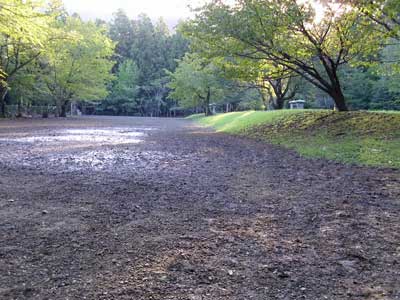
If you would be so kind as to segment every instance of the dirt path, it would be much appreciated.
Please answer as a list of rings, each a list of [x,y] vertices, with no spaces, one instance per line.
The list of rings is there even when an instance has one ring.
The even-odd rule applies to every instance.
[[[184,120],[117,118],[82,118],[68,120],[0,121],[0,299],[179,299],[183,300],[248,299],[400,299],[400,173],[394,170],[353,167],[320,160],[306,160],[289,151],[253,141],[213,133]]]

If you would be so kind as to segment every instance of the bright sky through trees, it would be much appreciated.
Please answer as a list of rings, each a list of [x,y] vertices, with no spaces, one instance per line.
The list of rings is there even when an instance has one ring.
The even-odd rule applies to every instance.
[[[108,20],[111,18],[113,12],[121,8],[132,18],[137,17],[138,14],[143,13],[148,14],[153,20],[159,17],[163,17],[170,25],[174,25],[180,19],[184,19],[192,15],[189,7],[196,7],[208,1],[204,0],[148,0],[144,1],[134,0],[133,1],[127,0],[104,1],[92,0],[65,0],[64,2],[68,11],[78,13],[86,19],[90,18],[91,19],[100,18]],[[323,17],[325,9],[321,3],[316,1],[311,1],[316,11],[316,22],[318,23]],[[234,0],[226,0],[225,3],[234,3]],[[299,0],[299,3],[305,2],[309,2],[309,0]]]
[[[162,17],[170,22],[188,17],[190,13],[189,5],[195,6],[200,2],[197,0],[167,0],[169,1],[161,0],[119,0],[109,1],[87,0],[65,0],[64,2],[67,9],[71,12],[77,12],[86,18],[98,18],[109,19],[117,9],[121,8],[131,17],[135,17],[141,13],[145,13],[152,18]]]
[[[310,107],[332,108],[335,103],[338,110],[359,109],[400,109],[399,68],[398,60],[400,45],[394,44],[400,40],[399,0],[353,0],[145,0],[141,2],[122,0],[108,1],[78,0],[64,0],[0,0],[0,34],[2,45],[0,52],[0,115],[10,116],[8,105],[53,105],[57,107],[57,115],[65,115],[70,102],[101,101],[95,112],[115,115],[176,116],[186,109],[201,109],[207,111],[207,102],[216,103],[226,111],[244,109],[285,108],[290,100],[295,98],[313,101]],[[175,79],[182,79],[182,83],[172,86],[175,91],[187,83],[192,83],[190,97],[187,89],[171,98],[171,83]],[[183,20],[177,31],[173,30],[179,19]],[[199,73],[191,82],[187,74],[191,75]],[[185,105],[184,100],[189,100],[190,107]],[[103,22],[89,22],[100,18]]]

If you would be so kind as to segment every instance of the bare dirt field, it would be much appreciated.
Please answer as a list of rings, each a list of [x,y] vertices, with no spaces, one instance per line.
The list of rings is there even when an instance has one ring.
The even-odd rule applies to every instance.
[[[398,170],[347,166],[329,161],[304,159],[293,152],[260,142],[214,133],[185,120],[94,117],[60,120],[38,120],[0,121],[0,299],[155,299],[159,300],[274,299],[400,299],[400,174]]]

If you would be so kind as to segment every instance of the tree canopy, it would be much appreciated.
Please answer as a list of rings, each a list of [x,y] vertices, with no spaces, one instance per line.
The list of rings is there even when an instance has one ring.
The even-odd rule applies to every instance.
[[[290,0],[284,1],[243,0],[231,5],[215,0],[199,9],[197,17],[186,25],[184,31],[197,47],[195,51],[200,51],[209,56],[216,56],[227,55],[255,60],[264,60],[285,67],[303,78],[332,97],[339,110],[348,110],[338,72],[341,66],[376,52],[379,47],[379,41],[378,32],[366,22],[364,17],[343,5],[335,8],[326,3],[326,11],[322,20],[315,20],[316,12],[312,5],[306,2],[302,3]]]
[[[291,99],[306,99],[308,107],[329,108],[335,107],[342,111],[353,109],[399,109],[400,89],[400,37],[399,0],[329,0],[325,1],[297,0],[237,0],[233,1],[209,0],[195,11],[195,17],[178,24],[176,28],[170,28],[162,18],[154,20],[143,13],[132,19],[122,10],[116,11],[110,21],[84,21],[76,14],[68,14],[60,0],[0,0],[0,115],[6,115],[6,104],[47,105],[57,107],[58,116],[66,116],[69,103],[73,102],[82,108],[88,101],[92,113],[117,115],[168,116],[195,111],[209,113],[213,110],[226,111],[245,109],[283,109]]]
[[[66,105],[71,100],[94,100],[103,99],[108,95],[107,84],[113,78],[111,72],[114,62],[110,59],[113,54],[114,44],[106,35],[104,27],[99,26],[92,22],[84,22],[77,16],[66,17],[56,21],[56,27],[59,31],[60,37],[52,40],[48,46],[47,56],[43,59],[45,80],[48,89],[56,101],[59,115],[66,116]]]
[[[170,94],[170,98],[181,100],[181,104],[185,107],[189,107],[202,106],[207,115],[211,114],[209,108],[212,100],[222,96],[223,90],[219,81],[218,70],[215,65],[195,55],[186,55],[179,63],[178,67],[174,73],[169,73],[172,79],[169,87],[173,90]]]
[[[61,4],[59,1],[39,1],[1,0],[0,3],[0,115],[5,115],[5,105],[4,100],[10,88],[9,84],[13,77],[25,67],[35,61],[46,49],[47,44],[53,36],[53,29],[50,25],[60,8]]]

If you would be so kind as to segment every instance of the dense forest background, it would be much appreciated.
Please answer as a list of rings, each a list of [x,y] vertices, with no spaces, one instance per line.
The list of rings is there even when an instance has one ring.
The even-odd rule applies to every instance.
[[[353,10],[339,15],[327,12],[323,21],[310,27],[303,25],[313,19],[312,8],[292,1],[271,1],[268,7],[263,1],[244,1],[241,6],[232,8],[215,1],[199,9],[194,20],[184,21],[172,30],[162,19],[155,21],[143,14],[132,20],[121,10],[117,11],[111,21],[83,21],[78,14],[69,15],[60,1],[51,1],[46,4],[40,1],[20,1],[0,0],[0,109],[1,115],[19,115],[38,113],[47,116],[52,113],[59,116],[80,112],[88,114],[147,116],[179,116],[195,112],[213,113],[219,111],[280,109],[288,107],[289,100],[304,99],[309,108],[332,108],[339,105],[339,109],[400,110],[400,74],[399,70],[400,48],[397,28],[398,14],[396,1],[385,1],[392,6],[376,15],[375,7],[364,6],[364,10]],[[287,24],[293,24],[299,37],[285,44],[279,37],[293,37],[292,27]],[[384,26],[385,17],[389,17],[390,22]],[[359,8],[365,1],[356,1]],[[279,17],[285,4],[285,14]],[[272,49],[278,42],[280,49]],[[282,20],[282,25],[272,20]],[[274,29],[280,35],[273,35]],[[255,24],[254,15],[258,16]]]

